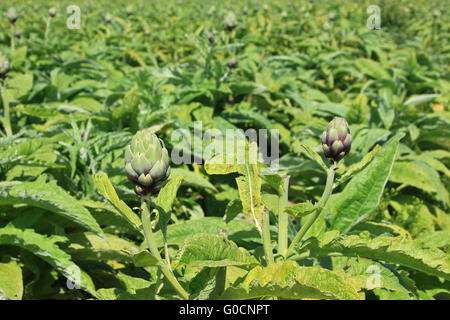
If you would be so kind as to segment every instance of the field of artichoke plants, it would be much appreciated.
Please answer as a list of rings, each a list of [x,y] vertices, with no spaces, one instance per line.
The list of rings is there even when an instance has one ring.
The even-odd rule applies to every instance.
[[[450,154],[450,15],[449,1],[323,1],[218,1],[208,0],[122,1],[2,1],[0,3],[0,299],[64,299],[235,300],[256,299],[429,300],[450,298],[450,216],[449,212]]]

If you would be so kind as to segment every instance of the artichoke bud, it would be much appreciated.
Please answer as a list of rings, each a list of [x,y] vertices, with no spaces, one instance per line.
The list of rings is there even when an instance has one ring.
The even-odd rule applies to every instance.
[[[237,26],[237,21],[235,16],[233,12],[229,12],[225,17],[224,22],[224,26],[226,31],[230,32],[234,30]]]
[[[6,13],[5,12],[5,16],[9,21],[10,23],[14,25],[16,22],[19,16],[17,12],[14,7],[10,7]]]
[[[227,63],[228,68],[231,69],[235,69],[237,66],[237,62],[236,58],[231,58]]]
[[[139,195],[144,196],[148,194],[153,194],[159,192],[163,182],[168,178],[170,174],[169,157],[168,152],[164,145],[164,142],[160,139],[151,131],[146,129],[137,132],[130,143],[125,150],[125,169],[130,182],[136,185],[135,192]]]
[[[132,6],[128,6],[126,9],[126,15],[129,17],[133,15],[133,8]]]
[[[56,13],[56,9],[57,8],[53,7],[48,10],[48,14],[50,18],[54,18],[55,17],[57,12]]]
[[[6,79],[8,72],[9,74],[10,68],[10,63],[8,59],[5,55],[0,54],[0,79],[4,80],[5,79]]]
[[[322,143],[325,156],[327,157],[332,164],[336,163],[342,159],[345,155],[349,153],[351,146],[352,139],[350,129],[345,119],[340,117],[335,117],[328,125],[326,129],[322,135]]]

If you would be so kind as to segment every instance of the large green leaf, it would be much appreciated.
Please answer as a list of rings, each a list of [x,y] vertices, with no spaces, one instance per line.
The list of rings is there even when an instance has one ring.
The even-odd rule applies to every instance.
[[[401,185],[409,185],[427,192],[435,192],[441,201],[446,204],[449,202],[448,197],[448,192],[443,185],[440,180],[439,174],[429,166],[426,162],[415,160],[413,161],[397,161],[394,165],[391,176],[390,181],[403,184]]]
[[[220,217],[205,217],[198,219],[184,221],[169,225],[167,229],[167,240],[169,245],[174,245],[181,247],[186,239],[194,234],[203,233],[217,235],[224,231],[228,234],[228,238],[236,242],[243,241],[260,241],[259,235],[254,225],[248,222],[237,220],[235,219],[227,223]],[[160,247],[163,243],[162,235],[160,232],[155,234],[156,241]]]
[[[22,271],[19,265],[16,261],[11,261],[7,263],[0,263],[0,300],[2,300],[1,297],[3,294],[7,299],[14,300],[18,300],[22,299],[23,291],[23,286]]]
[[[258,261],[247,251],[244,249],[239,247],[232,241],[225,239],[223,235],[198,234],[187,239],[184,245],[179,252],[174,262],[175,265],[179,267],[185,265],[197,267],[209,267],[244,266],[258,265]]]
[[[323,241],[316,238],[311,238],[305,242],[300,251],[308,250],[309,254],[313,256],[325,256],[336,253],[352,257],[361,257],[383,261],[393,264],[397,264],[432,275],[444,278],[450,280],[450,257],[444,252],[436,248],[426,248],[420,241],[408,240],[400,237],[380,236],[372,239],[368,237],[363,237],[356,235],[333,237],[332,232],[324,234]]]
[[[407,293],[410,291],[403,284],[402,286],[403,279],[396,271],[389,268],[387,266],[369,259],[358,257],[359,258],[347,257],[331,257],[333,270],[342,276],[360,291],[362,289],[372,290],[378,288],[380,288]]]
[[[113,205],[122,216],[132,227],[141,232],[141,222],[139,218],[126,204],[126,203],[119,198],[107,175],[103,173],[101,174],[94,174],[93,177],[94,182],[97,187],[99,193]]]
[[[74,198],[63,189],[57,185],[56,181],[45,182],[45,178],[41,178],[33,182],[23,182],[17,183],[11,186],[0,187],[0,205],[6,205],[23,204],[44,209],[61,215],[89,230],[101,235],[104,234],[96,221],[92,216],[88,210],[84,207]]]
[[[171,168],[171,173],[170,178],[174,178],[180,176],[184,177],[182,184],[185,185],[196,187],[204,188],[214,190],[212,191],[217,191],[217,189],[206,179],[199,174],[195,172],[186,169],[176,168]]]
[[[242,282],[238,285],[227,288],[221,298],[224,299],[252,299],[270,296],[286,299],[334,299],[355,300],[360,299],[356,289],[348,282],[336,273],[320,267],[301,267],[292,261],[274,263],[267,267],[256,267],[252,269]]]
[[[11,223],[0,230],[0,245],[9,245],[21,247],[39,257],[55,268],[56,270],[69,279],[73,280],[80,285],[80,288],[86,291],[95,297],[96,293],[95,287],[90,276],[81,269],[71,260],[71,256],[64,251],[60,249],[56,243],[69,240],[67,238],[59,236],[52,236],[48,237],[40,234],[31,229],[19,229]],[[75,278],[79,276],[78,280]]]
[[[133,260],[133,255],[138,252],[138,247],[133,243],[123,238],[111,234],[105,233],[105,239],[102,238],[91,232],[77,232],[79,233],[74,233],[67,236],[70,242],[68,249],[66,251],[76,260],[113,260],[125,262],[129,262]]]

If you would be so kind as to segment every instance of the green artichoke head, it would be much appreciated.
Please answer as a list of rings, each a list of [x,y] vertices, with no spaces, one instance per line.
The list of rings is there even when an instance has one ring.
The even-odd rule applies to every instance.
[[[48,10],[48,14],[50,18],[54,18],[56,16],[57,12],[56,8],[54,7],[53,7]]]
[[[351,134],[350,129],[345,119],[340,117],[335,117],[328,125],[326,129],[322,135],[322,144],[325,156],[327,157],[332,164],[336,163],[342,159],[346,154],[348,154],[351,148],[352,137]]]
[[[5,12],[5,16],[9,21],[10,23],[14,25],[16,22],[19,16],[17,12],[14,7],[10,7],[6,13]]]
[[[131,182],[136,185],[135,192],[139,195],[143,196],[156,193],[160,190],[162,183],[170,176],[169,156],[163,141],[156,136],[153,132],[148,129],[144,129],[137,132],[130,143],[125,150],[125,169],[128,177]]]

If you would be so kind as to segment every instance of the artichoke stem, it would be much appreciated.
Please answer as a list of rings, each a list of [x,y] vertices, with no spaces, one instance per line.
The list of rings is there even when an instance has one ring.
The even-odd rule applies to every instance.
[[[327,179],[325,188],[321,198],[316,206],[323,208],[321,210],[317,210],[312,213],[309,218],[306,222],[301,228],[296,235],[288,249],[287,255],[289,255],[292,251],[298,242],[301,241],[306,233],[322,212],[332,192],[336,167],[336,163],[328,169],[327,174]]]
[[[152,229],[151,222],[149,207],[149,203],[151,200],[149,196],[142,198],[142,217],[141,215],[143,230],[144,228],[144,234],[147,245],[151,252],[153,256],[157,259],[160,269],[181,297],[186,300],[189,299],[189,295],[180,284],[173,273],[169,265],[162,258],[159,252],[158,247],[155,240]]]

